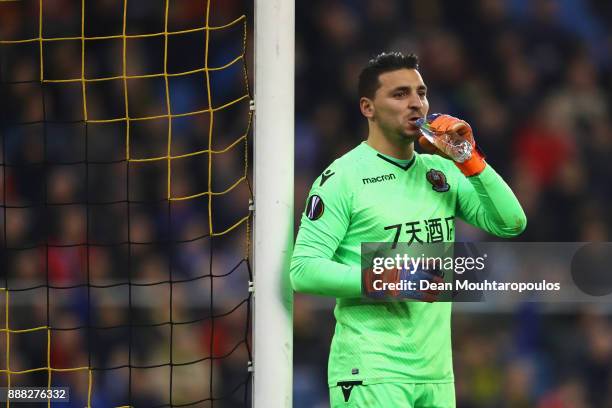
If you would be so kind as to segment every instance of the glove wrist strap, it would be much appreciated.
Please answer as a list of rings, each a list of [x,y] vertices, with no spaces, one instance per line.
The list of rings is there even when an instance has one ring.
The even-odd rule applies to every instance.
[[[479,174],[483,171],[486,166],[486,163],[484,159],[484,156],[480,150],[476,147],[473,151],[472,157],[463,163],[459,163],[455,162],[455,164],[466,177],[474,176]]]

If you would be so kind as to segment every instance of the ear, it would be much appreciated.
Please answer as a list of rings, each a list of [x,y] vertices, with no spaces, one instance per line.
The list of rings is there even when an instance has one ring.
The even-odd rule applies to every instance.
[[[360,100],[360,109],[362,114],[367,118],[372,118],[374,114],[375,110],[374,105],[372,100],[366,97],[361,97]]]

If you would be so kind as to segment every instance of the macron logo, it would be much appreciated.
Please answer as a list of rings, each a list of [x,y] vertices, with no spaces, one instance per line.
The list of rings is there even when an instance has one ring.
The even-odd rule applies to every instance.
[[[367,178],[367,177],[362,179],[363,184],[369,184],[374,183],[396,179],[396,178],[395,174],[391,173],[392,174],[383,175],[375,177]]]

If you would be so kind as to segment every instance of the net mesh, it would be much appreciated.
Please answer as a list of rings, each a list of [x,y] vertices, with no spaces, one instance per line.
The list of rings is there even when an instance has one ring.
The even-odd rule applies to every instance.
[[[247,19],[244,5],[236,1],[147,0],[71,1],[0,1],[0,131],[2,135],[1,188],[1,253],[3,303],[1,387],[70,386],[72,403],[82,406],[235,406],[249,401],[250,321],[249,204],[252,194],[248,178],[248,143],[252,117],[247,69]]]

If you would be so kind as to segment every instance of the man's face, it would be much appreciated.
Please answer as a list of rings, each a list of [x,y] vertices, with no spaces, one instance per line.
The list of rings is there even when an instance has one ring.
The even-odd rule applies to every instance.
[[[416,124],[416,120],[427,115],[429,105],[426,95],[427,89],[419,72],[414,69],[400,69],[380,74],[379,79],[380,86],[377,90],[372,100],[363,97],[361,103],[364,115],[376,122],[386,136],[396,139],[414,141],[421,135]],[[371,109],[366,109],[369,102]]]

